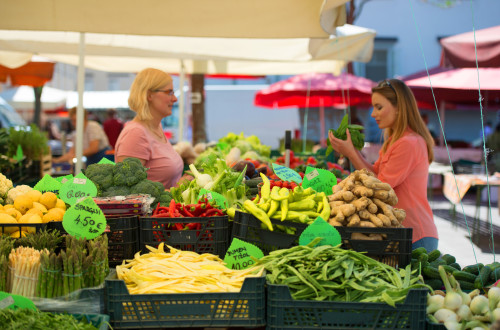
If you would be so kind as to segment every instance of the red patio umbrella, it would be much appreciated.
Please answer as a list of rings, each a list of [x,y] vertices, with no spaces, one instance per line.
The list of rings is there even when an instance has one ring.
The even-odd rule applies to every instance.
[[[319,107],[320,111],[320,142],[322,146],[326,146],[324,118],[324,107],[332,107],[363,106],[367,107],[371,106],[371,89],[376,83],[368,79],[347,73],[343,73],[338,76],[327,73],[309,73],[294,76],[285,80],[275,83],[264,89],[257,92],[254,99],[254,105],[263,107],[274,108],[299,107],[308,109],[310,107]],[[307,133],[307,120],[305,118],[304,147]],[[307,110],[305,116],[307,116]]]
[[[477,58],[479,67],[500,67],[500,25],[494,27],[478,30],[474,32],[469,32],[441,39],[440,42],[443,48],[442,66],[463,67],[476,67],[476,58],[475,45],[477,50]]]

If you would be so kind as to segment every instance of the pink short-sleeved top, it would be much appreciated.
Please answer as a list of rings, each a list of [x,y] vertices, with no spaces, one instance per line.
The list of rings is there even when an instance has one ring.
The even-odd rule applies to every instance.
[[[382,148],[379,153],[379,158],[374,165],[374,171],[379,179],[383,182],[389,183],[394,190],[398,198],[398,202],[395,207],[406,210],[406,217],[402,224],[404,227],[413,228],[413,243],[425,237],[429,237],[438,238],[437,229],[434,222],[432,211],[427,199],[427,193],[428,171],[429,167],[427,147],[424,139],[413,131],[408,129],[403,136],[388,148],[384,154]]]
[[[161,182],[167,190],[172,187],[178,182],[182,175],[184,165],[181,157],[173,148],[168,139],[165,143],[159,142],[151,132],[144,126],[134,121],[129,121],[120,134],[115,147],[115,157],[125,156],[134,157],[141,159],[146,160],[144,167],[148,168],[147,172],[149,180]]]

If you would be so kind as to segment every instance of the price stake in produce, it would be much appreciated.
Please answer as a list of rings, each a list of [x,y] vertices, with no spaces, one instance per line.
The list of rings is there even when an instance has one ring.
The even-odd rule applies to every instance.
[[[302,183],[302,179],[300,175],[295,171],[287,167],[283,166],[273,163],[272,165],[274,173],[282,180],[285,181],[292,181],[298,184]]]
[[[226,198],[222,195],[216,192],[211,191],[203,188],[204,189],[201,189],[199,194],[198,197],[198,201],[205,195],[208,200],[211,204],[214,204],[214,200],[219,207],[228,208],[228,203]]]
[[[336,246],[341,244],[341,238],[340,234],[333,226],[329,224],[321,217],[317,217],[315,221],[308,226],[302,233],[299,238],[299,245],[306,245],[316,238],[320,237],[324,238],[316,245],[318,246],[325,245],[329,245]]]
[[[16,154],[11,158],[18,161],[16,162],[21,162],[24,157],[23,151],[21,146],[19,143],[17,147]]]
[[[311,187],[317,192],[324,192],[327,196],[332,194],[332,187],[337,184],[337,180],[335,175],[331,172],[327,170],[315,168],[313,167],[307,166],[302,184],[302,187],[305,188]]]
[[[71,174],[69,174],[65,176],[61,176],[54,179],[56,180],[62,184],[66,183],[69,180],[71,180],[75,177]]]
[[[97,163],[100,164],[110,164],[115,165],[115,163],[114,162],[110,160],[105,157],[104,157]]]
[[[251,258],[253,257],[257,259],[264,257],[264,253],[256,246],[250,243],[234,238],[232,241],[230,246],[225,255],[224,260],[227,268],[234,269],[245,269],[250,267],[256,262]]]
[[[59,191],[62,185],[63,184],[50,176],[51,175],[46,174],[34,187],[34,189],[39,191],[42,193],[48,192],[52,192],[56,194],[57,196],[59,193]]]
[[[79,202],[78,202],[68,209],[64,215],[62,224],[65,230],[71,235],[78,238],[94,239],[99,236],[105,231],[106,225],[106,219],[102,211],[94,201],[92,197],[89,196]]]
[[[59,194],[61,199],[68,204],[72,205],[79,201],[79,200],[88,196],[95,197],[97,194],[97,189],[94,183],[86,177],[83,173],[80,173],[72,179],[63,184],[60,190]]]

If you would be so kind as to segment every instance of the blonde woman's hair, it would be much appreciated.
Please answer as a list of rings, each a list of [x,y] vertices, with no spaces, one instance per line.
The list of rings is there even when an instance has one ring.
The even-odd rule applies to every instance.
[[[69,117],[76,115],[77,111],[77,107],[73,107],[69,109],[68,112]],[[84,119],[87,120],[88,118],[88,113],[86,109],[83,109],[84,115]]]
[[[149,106],[148,96],[151,92],[162,88],[168,84],[172,83],[172,79],[170,75],[160,70],[152,68],[146,68],[137,74],[131,86],[128,102],[130,109],[137,113],[136,117],[140,120],[146,121],[152,119]]]
[[[377,86],[372,88],[372,93],[378,93],[386,98],[394,106],[398,109],[395,125],[384,130],[384,143],[382,147],[384,152],[388,149],[387,148],[403,136],[408,127],[417,134],[423,137],[427,146],[429,164],[433,161],[434,157],[433,151],[434,141],[430,133],[419,112],[416,100],[410,88],[403,82],[397,79],[388,79],[380,82]]]

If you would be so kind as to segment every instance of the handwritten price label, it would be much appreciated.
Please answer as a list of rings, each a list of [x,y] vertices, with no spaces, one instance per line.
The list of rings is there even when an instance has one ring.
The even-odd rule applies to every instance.
[[[305,173],[304,179],[302,183],[302,187],[306,188],[310,187],[314,189],[315,191],[320,192],[324,192],[327,196],[332,194],[332,187],[337,184],[337,180],[335,175],[329,171],[308,166]]]
[[[83,198],[89,196],[94,198],[97,194],[97,189],[94,183],[90,180],[87,179],[83,173],[79,173],[78,175],[62,184],[59,193],[62,200],[68,204],[73,205],[78,202]]]
[[[226,267],[233,269],[245,269],[253,265],[255,262],[252,257],[259,259],[264,256],[263,252],[256,246],[250,243],[234,238],[224,258],[224,262],[226,263]]]
[[[34,187],[34,189],[39,191],[42,193],[50,191],[50,192],[54,192],[56,195],[59,194],[59,191],[62,185],[60,182],[50,176],[50,175],[46,174]]]
[[[77,203],[67,210],[63,218],[63,227],[69,234],[75,237],[80,238],[92,239],[97,237],[105,231],[106,227],[106,219],[102,211],[94,201],[92,197],[87,197],[82,201]]]
[[[282,180],[285,181],[292,181],[298,184],[302,183],[302,179],[300,175],[295,171],[287,167],[283,166],[273,163],[272,165],[274,173]]]
[[[217,205],[225,208],[229,207],[228,204],[227,199],[222,195],[216,192],[210,191],[203,188],[204,189],[201,189],[199,194],[198,197],[198,202],[204,195],[208,200],[212,205],[215,202]]]

